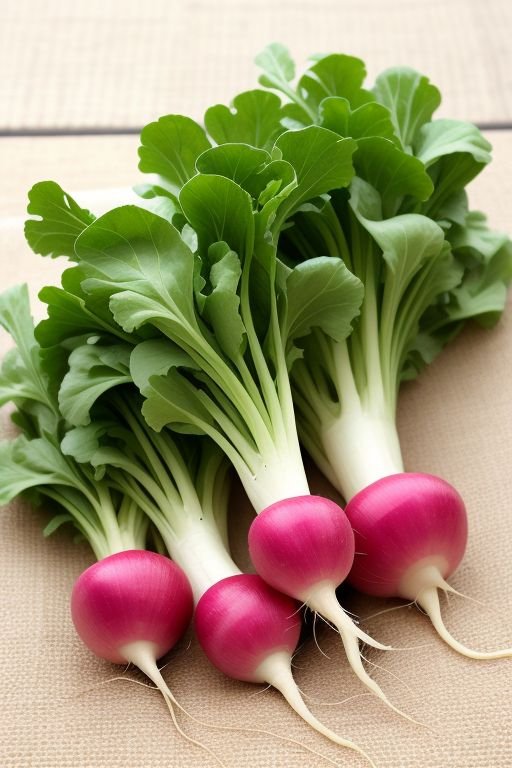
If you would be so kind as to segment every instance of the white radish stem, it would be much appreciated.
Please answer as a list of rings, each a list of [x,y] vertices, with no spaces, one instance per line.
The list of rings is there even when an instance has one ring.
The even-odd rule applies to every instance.
[[[438,586],[434,586],[425,589],[417,596],[416,602],[426,613],[429,617],[434,627],[442,639],[457,652],[469,658],[480,660],[489,660],[512,657],[512,648],[488,652],[477,651],[466,647],[454,638],[447,629],[442,618],[438,590]],[[448,584],[444,584],[440,587],[455,592]]]
[[[358,746],[353,742],[340,736],[322,723],[313,715],[306,705],[291,672],[291,658],[287,652],[277,652],[267,657],[260,665],[258,671],[264,679],[280,692],[295,712],[315,730],[333,742],[341,746],[349,748],[359,753],[375,768],[376,766],[372,759]]]

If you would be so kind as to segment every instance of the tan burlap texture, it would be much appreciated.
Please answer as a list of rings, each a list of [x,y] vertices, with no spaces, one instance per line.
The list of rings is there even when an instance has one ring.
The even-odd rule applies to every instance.
[[[510,11],[505,3],[433,2],[426,9],[409,2],[260,2],[98,2],[66,4],[52,0],[45,4],[9,1],[0,32],[5,36],[0,128],[55,126],[110,126],[142,123],[163,112],[182,110],[199,116],[206,105],[254,82],[251,56],[270,39],[282,39],[299,55],[336,48],[364,55],[373,73],[399,59],[422,68],[444,87],[446,115],[482,120],[505,120],[511,117],[510,52],[501,57],[510,28]],[[1,768],[214,768],[215,759],[180,738],[158,693],[142,686],[143,677],[95,659],[76,638],[69,615],[69,595],[74,579],[92,560],[90,551],[61,531],[46,541],[41,534],[46,514],[21,501],[0,510],[0,764]],[[395,704],[426,724],[425,729],[402,720],[365,691],[347,668],[338,636],[317,624],[318,650],[310,632],[295,659],[295,675],[315,714],[329,726],[365,747],[380,768],[504,768],[512,765],[512,661],[478,662],[462,658],[439,641],[424,615],[395,601],[377,601],[346,591],[345,602],[375,637],[405,650],[366,653],[370,671]],[[442,607],[453,635],[476,648],[489,649],[512,644],[512,419],[512,306],[492,333],[469,327],[418,380],[404,387],[400,400],[399,425],[407,469],[439,473],[458,488],[467,504],[471,530],[466,558],[451,582],[478,603],[453,596]],[[275,692],[226,679],[207,662],[191,632],[166,661],[164,676],[178,699],[197,719],[241,730],[217,731],[180,717],[183,727],[215,752],[229,768],[320,767],[329,764],[300,747],[314,748],[346,768],[362,768],[366,761],[312,733]],[[137,138],[120,137],[0,138],[0,218],[1,288],[28,281],[37,319],[45,313],[35,296],[42,285],[56,281],[64,264],[34,256],[24,243],[21,226],[27,190],[37,179],[54,178],[75,192],[134,184]],[[488,212],[492,226],[512,232],[511,131],[489,132],[496,160],[471,187],[471,204]],[[244,541],[251,514],[241,490],[235,485],[231,507],[233,553],[242,567],[248,564]],[[12,434],[6,409],[0,412],[2,435]],[[270,730],[276,737],[242,731],[244,727]],[[0,355],[10,346],[6,335],[1,332]],[[320,477],[312,476],[312,489],[323,487]]]

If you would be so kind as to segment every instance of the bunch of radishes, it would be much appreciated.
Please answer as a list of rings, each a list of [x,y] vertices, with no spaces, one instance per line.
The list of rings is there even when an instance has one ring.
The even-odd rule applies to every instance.
[[[66,256],[76,264],[64,272],[61,287],[46,287],[41,294],[49,315],[34,331],[25,288],[12,289],[0,296],[0,321],[17,343],[1,369],[0,403],[12,401],[22,436],[0,445],[0,502],[32,487],[56,504],[47,533],[70,521],[90,543],[98,561],[78,579],[72,594],[72,617],[78,632],[90,649],[110,662],[135,664],[158,685],[171,709],[176,702],[155,664],[180,638],[193,615],[198,640],[212,663],[234,679],[274,685],[302,718],[334,742],[362,751],[321,724],[307,708],[292,677],[291,660],[299,639],[302,605],[319,614],[339,630],[349,663],[364,685],[390,704],[362,664],[359,642],[387,650],[358,627],[338,603],[335,590],[346,578],[363,593],[412,599],[427,612],[440,635],[457,651],[479,659],[509,656],[511,649],[484,654],[465,648],[448,634],[441,617],[438,590],[453,590],[446,581],[463,557],[467,536],[466,512],[459,494],[441,478],[404,471],[394,418],[400,381],[415,376],[471,318],[490,327],[501,314],[512,269],[512,250],[507,237],[489,230],[482,215],[469,209],[464,187],[489,161],[489,145],[473,125],[431,118],[440,96],[427,79],[405,68],[383,72],[371,91],[363,88],[364,64],[351,56],[319,57],[294,86],[294,67],[284,48],[273,44],[259,58],[264,88],[237,95],[231,108],[218,104],[205,113],[205,130],[189,118],[173,114],[147,126],[141,134],[140,169],[159,177],[140,190],[141,205],[116,208],[97,219],[53,182],[41,182],[31,190],[26,236],[33,250],[44,255]],[[257,574],[242,574],[229,555],[227,532],[229,463],[236,471],[257,514],[249,532],[249,552]],[[347,502],[345,512],[331,500],[310,494],[298,439]]]

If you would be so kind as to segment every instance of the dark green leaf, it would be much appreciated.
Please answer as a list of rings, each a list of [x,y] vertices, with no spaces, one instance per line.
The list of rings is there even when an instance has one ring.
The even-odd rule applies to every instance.
[[[75,261],[74,246],[77,237],[96,218],[87,210],[82,208],[56,183],[52,181],[44,181],[34,185],[29,193],[29,204],[27,208],[28,213],[39,218],[28,220],[25,224],[25,236],[29,245],[35,253],[53,257],[64,256]]]

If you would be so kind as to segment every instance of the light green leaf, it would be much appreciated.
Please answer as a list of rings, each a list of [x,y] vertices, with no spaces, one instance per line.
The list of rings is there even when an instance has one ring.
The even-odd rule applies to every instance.
[[[282,158],[294,168],[298,184],[286,197],[279,210],[277,219],[280,227],[287,218],[305,202],[335,189],[347,187],[353,176],[352,156],[358,145],[351,139],[341,138],[333,132],[318,126],[312,126],[298,131],[288,131],[279,137],[276,144]]]
[[[265,72],[259,77],[259,82],[266,87],[273,88],[280,90],[282,85],[291,82],[295,76],[295,65],[289,54],[288,49],[280,43],[272,43],[265,48],[261,53],[256,56],[255,63]]]
[[[241,260],[252,252],[253,238],[253,216],[251,198],[241,187],[230,179],[221,176],[200,174],[188,182],[183,188],[180,195],[180,202],[184,212],[198,236],[200,250],[204,253],[212,243],[221,241],[226,242],[239,256]]]
[[[141,144],[139,151],[140,162],[138,167],[143,173],[157,173],[163,183],[173,194],[178,195],[181,188],[196,172],[195,163],[198,156],[204,151],[211,146],[203,129],[190,118],[180,115],[167,115],[144,127],[140,135]]]
[[[230,142],[237,143],[241,142],[259,148],[270,150],[276,138],[284,129],[280,122],[283,116],[281,102],[277,95],[259,89],[255,89],[238,94],[233,100],[232,109],[220,104],[210,107],[205,114],[205,126],[210,136],[220,145]]]
[[[441,99],[438,89],[429,82],[428,78],[412,69],[404,67],[397,67],[386,70],[377,77],[373,90],[376,100],[390,110],[395,129],[404,149],[409,149],[414,143],[422,126],[430,121],[434,112],[439,106]]]
[[[87,229],[77,241],[76,247],[80,262],[80,266],[87,278],[83,283],[85,292],[110,299],[110,307],[115,319],[125,331],[130,332],[144,324],[163,321],[189,339],[197,340],[197,321],[193,304],[194,270],[194,256],[173,226],[156,215],[135,206],[124,206],[107,213]]]
[[[156,376],[165,376],[171,368],[187,368],[197,370],[197,366],[189,355],[172,342],[166,339],[155,339],[142,342],[133,348],[130,358],[130,373],[137,388],[144,394],[148,388],[151,377]]]
[[[346,99],[354,110],[363,104],[374,100],[372,93],[362,88],[363,83],[366,76],[366,69],[363,61],[355,57],[343,54],[330,54],[319,59],[303,74],[299,81],[298,88],[299,93],[306,94],[306,99],[309,105],[317,110],[323,100],[327,97],[342,97]]]
[[[230,359],[235,360],[243,353],[246,337],[245,328],[240,315],[240,299],[238,293],[238,288],[242,271],[239,256],[225,243],[218,242],[208,248],[207,262],[209,270],[207,286],[212,290],[205,296],[203,304],[202,317],[210,326],[221,349]]]
[[[344,137],[351,137],[356,140],[373,136],[378,136],[397,142],[391,117],[388,109],[377,102],[369,102],[353,110],[347,99],[339,97],[327,97],[319,105],[320,125]]]
[[[415,143],[415,155],[428,167],[437,161],[442,157],[459,153],[468,154],[472,156],[476,164],[488,164],[491,159],[490,151],[492,146],[483,136],[478,128],[474,124],[456,120],[440,119],[424,125],[419,132],[418,139]]]
[[[363,296],[363,285],[355,276],[350,273],[341,259],[325,257],[318,257],[299,264],[289,273],[285,283],[284,308],[282,319],[282,335],[288,351],[292,352],[293,342],[309,334],[314,328],[318,328],[335,340],[341,341],[350,333],[353,320],[357,316]]]

